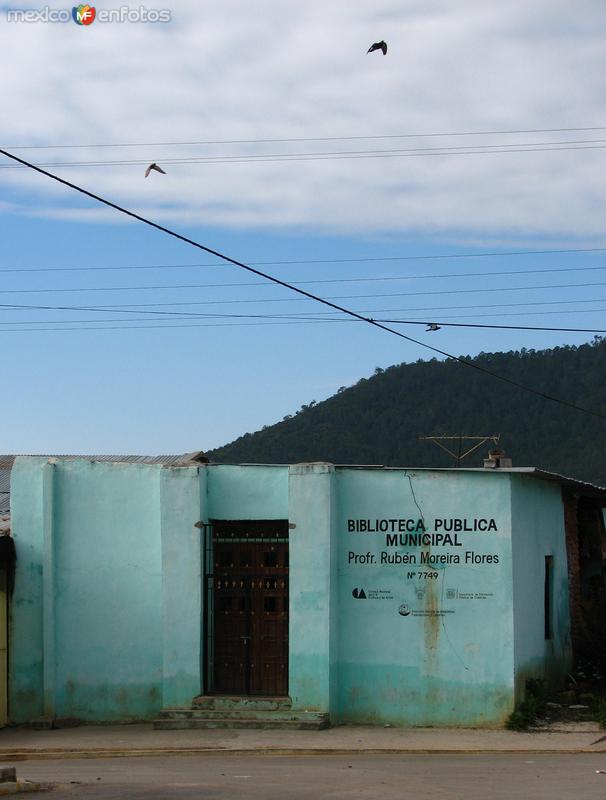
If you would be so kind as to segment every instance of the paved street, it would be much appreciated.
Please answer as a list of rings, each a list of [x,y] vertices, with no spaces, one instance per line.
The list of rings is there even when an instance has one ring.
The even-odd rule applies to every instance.
[[[19,778],[60,784],[47,796],[53,800],[144,800],[195,798],[214,800],[317,800],[321,798],[356,798],[372,800],[423,800],[509,800],[513,797],[552,800],[593,800],[606,795],[606,775],[596,774],[595,770],[606,768],[606,754],[510,754],[483,755],[421,755],[277,756],[233,755],[207,756],[29,761],[17,765]]]

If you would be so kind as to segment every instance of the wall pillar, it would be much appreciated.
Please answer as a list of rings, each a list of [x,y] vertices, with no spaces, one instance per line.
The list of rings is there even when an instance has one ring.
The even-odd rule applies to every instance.
[[[164,708],[190,707],[193,697],[200,694],[202,683],[202,571],[202,530],[194,526],[204,516],[203,500],[206,494],[200,487],[206,483],[206,469],[197,467],[162,468],[160,480],[161,538],[163,611],[163,669],[162,702]]]
[[[333,531],[335,512],[334,466],[323,463],[292,465],[289,470],[289,521],[291,526],[289,542],[290,559],[289,582],[290,587],[289,608],[289,693],[295,708],[327,712],[333,707],[337,633],[336,628],[336,582],[333,578],[336,560]]]
[[[14,588],[9,607],[9,714],[11,723],[18,724],[42,717],[44,706],[44,686],[43,665],[44,661],[43,626],[44,518],[43,498],[44,468],[48,472],[52,471],[43,458],[16,458],[11,473],[11,528],[15,543],[17,559]]]
[[[42,607],[43,617],[42,621],[43,643],[43,718],[52,719],[55,715],[55,669],[56,665],[55,650],[55,556],[54,527],[54,484],[56,472],[55,464],[51,460],[42,467],[42,511],[43,545],[42,590]]]

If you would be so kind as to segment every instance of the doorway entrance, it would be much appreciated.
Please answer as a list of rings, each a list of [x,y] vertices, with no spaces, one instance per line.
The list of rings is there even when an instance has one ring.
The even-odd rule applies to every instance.
[[[207,566],[213,566],[207,573],[207,599],[210,603],[208,644],[209,656],[207,684],[211,692],[248,695],[285,696],[288,692],[288,609],[289,605],[288,576],[289,569],[288,522],[284,520],[256,521],[215,521],[211,524],[207,544]]]

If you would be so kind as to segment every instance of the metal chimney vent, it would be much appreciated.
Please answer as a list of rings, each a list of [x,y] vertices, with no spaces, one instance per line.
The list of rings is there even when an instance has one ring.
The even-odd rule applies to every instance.
[[[483,466],[487,469],[509,468],[513,466],[511,458],[505,458],[505,450],[490,450],[488,453],[488,457],[484,459]]]

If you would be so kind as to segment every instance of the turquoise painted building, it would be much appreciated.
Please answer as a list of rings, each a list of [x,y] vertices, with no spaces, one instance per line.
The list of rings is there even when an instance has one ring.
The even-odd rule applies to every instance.
[[[17,457],[11,474],[11,525],[17,551],[17,565],[10,611],[9,715],[12,722],[74,718],[90,721],[154,719],[161,709],[187,709],[198,695],[288,696],[293,710],[328,713],[332,722],[425,726],[500,726],[521,697],[526,677],[541,676],[557,684],[570,668],[575,626],[591,566],[579,548],[579,519],[585,519],[582,535],[602,542],[605,490],[529,468],[433,470],[335,466],[330,464],[250,465],[110,463],[83,459]]]

